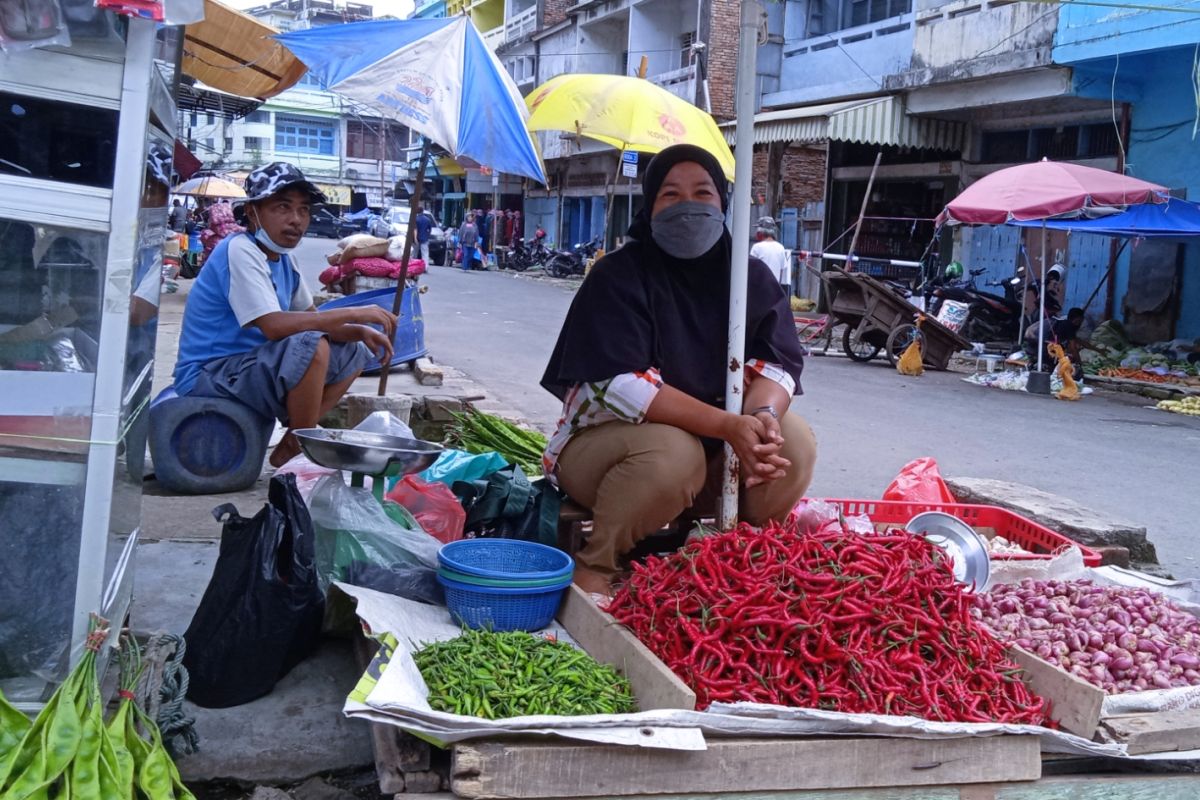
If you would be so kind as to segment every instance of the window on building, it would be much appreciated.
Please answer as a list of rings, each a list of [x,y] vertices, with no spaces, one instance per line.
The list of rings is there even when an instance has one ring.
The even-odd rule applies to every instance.
[[[346,134],[346,157],[379,161],[382,148],[382,121],[372,121],[348,120]],[[403,126],[388,123],[386,135],[386,153],[385,160],[396,161],[404,160],[404,151],[409,141],[409,131]]]
[[[194,127],[198,125],[198,113],[194,111],[190,113],[189,119],[189,123],[190,127]]]
[[[245,118],[245,122],[257,124],[268,123],[271,121],[270,112],[260,110],[249,113]]]
[[[912,0],[811,0],[809,7],[807,36],[817,36],[850,28],[879,22],[908,13],[912,10]]]
[[[1119,145],[1116,132],[1111,122],[1047,127],[1006,131],[984,131],[982,138],[981,160],[985,163],[1019,163],[1047,158],[1053,160],[1070,160],[1111,157],[1117,154]]]
[[[305,73],[305,74],[297,84],[297,86],[306,87],[313,89],[323,90],[324,86],[316,75],[310,71]]]
[[[207,112],[205,115],[205,121],[206,125],[211,125],[215,124],[215,117],[213,113]]]
[[[205,148],[208,153],[216,153],[215,138],[209,137],[204,139]]]
[[[223,152],[227,154],[233,151],[233,137],[225,136],[223,144]]]
[[[279,151],[331,155],[335,155],[335,123],[314,119],[290,117],[277,117],[275,129],[275,149]]]
[[[988,131],[983,133],[981,158],[984,163],[1015,163],[1024,162],[1028,159],[1029,130],[1019,130],[1017,131]]]
[[[243,137],[243,149],[250,151],[264,151],[269,149],[269,140],[264,137],[248,137]]]
[[[691,62],[692,48],[695,42],[696,32],[686,32],[680,36],[680,54],[679,69],[687,68]]]

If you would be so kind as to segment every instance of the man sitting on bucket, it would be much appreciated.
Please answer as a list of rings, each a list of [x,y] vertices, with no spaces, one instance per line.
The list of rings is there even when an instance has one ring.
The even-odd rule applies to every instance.
[[[177,394],[234,399],[289,428],[269,459],[276,468],[300,452],[294,430],[315,426],[322,415],[334,408],[375,352],[390,360],[397,317],[374,305],[316,313],[313,297],[290,256],[308,229],[313,208],[327,202],[323,194],[292,164],[277,162],[256,169],[245,179],[246,200],[235,203],[235,215],[248,231],[222,239],[206,261],[187,299],[174,378]],[[384,333],[367,326],[380,325]]]

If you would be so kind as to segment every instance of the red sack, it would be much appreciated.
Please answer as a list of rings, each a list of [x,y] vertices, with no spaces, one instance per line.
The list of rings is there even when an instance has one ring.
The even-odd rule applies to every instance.
[[[439,482],[429,483],[414,475],[407,475],[402,477],[385,497],[401,505],[410,512],[425,531],[440,541],[446,544],[463,538],[466,513],[458,499],[447,485]]]
[[[931,457],[922,457],[914,460],[905,465],[897,476],[885,490],[882,499],[887,500],[927,503],[956,503],[956,500],[941,477],[936,460]]]

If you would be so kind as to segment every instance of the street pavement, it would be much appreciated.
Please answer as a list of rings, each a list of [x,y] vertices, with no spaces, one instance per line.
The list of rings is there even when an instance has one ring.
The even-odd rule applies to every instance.
[[[811,496],[876,498],[905,463],[919,456],[935,456],[944,475],[994,478],[1028,484],[1075,500],[1104,513],[1145,525],[1164,565],[1180,577],[1200,577],[1193,536],[1200,509],[1200,420],[1148,409],[1152,401],[1133,395],[1099,392],[1074,403],[975,386],[962,381],[962,374],[929,372],[918,378],[902,377],[883,360],[864,365],[833,357],[813,357],[807,361],[803,382],[805,393],[791,408],[811,423],[821,448]],[[422,298],[430,356],[464,371],[506,404],[546,430],[553,426],[561,406],[537,385],[572,297],[570,284],[496,272],[468,273],[436,267],[422,280],[430,289]],[[307,278],[313,283],[332,242],[309,239],[297,255]]]

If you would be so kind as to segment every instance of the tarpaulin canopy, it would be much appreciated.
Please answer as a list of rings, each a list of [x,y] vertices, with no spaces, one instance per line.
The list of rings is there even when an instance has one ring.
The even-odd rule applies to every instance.
[[[186,26],[181,68],[184,73],[198,79],[208,86],[237,96],[264,99],[279,94],[299,81],[306,71],[305,66],[288,49],[271,38],[275,29],[248,15],[213,0],[204,0],[204,20]]]
[[[1046,229],[1132,238],[1174,238],[1200,236],[1200,204],[1178,199],[1170,199],[1167,203],[1135,205],[1120,213],[1092,219],[1063,219],[1049,220],[1044,222]],[[1015,221],[1008,223],[1018,227],[1042,227],[1043,220]]]
[[[1042,220],[1058,217],[1087,215],[1089,211],[1147,203],[1164,203],[1169,191],[1164,187],[1117,173],[1071,163],[1043,160],[999,170],[976,181],[951,202],[937,219],[938,224],[1002,224],[1012,221]]]

